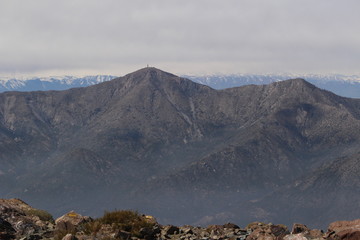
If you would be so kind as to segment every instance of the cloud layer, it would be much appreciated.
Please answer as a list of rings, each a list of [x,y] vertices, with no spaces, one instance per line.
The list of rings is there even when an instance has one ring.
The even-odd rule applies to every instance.
[[[176,73],[205,73],[219,72],[226,73],[245,72],[260,73],[271,72],[359,74],[360,50],[360,31],[358,30],[360,2],[356,0],[341,1],[337,0],[231,0],[217,1],[213,0],[181,1],[156,0],[152,1],[140,0],[127,1],[123,0],[74,0],[70,1],[36,0],[30,1],[6,0],[0,2],[0,74],[48,72],[93,74],[99,73],[123,74],[149,64]]]

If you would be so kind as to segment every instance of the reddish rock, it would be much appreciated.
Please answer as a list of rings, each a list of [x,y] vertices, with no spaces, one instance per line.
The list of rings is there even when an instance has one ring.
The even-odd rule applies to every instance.
[[[338,235],[340,239],[353,240],[360,240],[360,231],[349,230],[346,230],[342,231],[336,234]]]
[[[336,232],[340,232],[341,231],[350,229],[355,230],[360,230],[360,219],[356,219],[358,220],[348,221],[337,221],[330,224],[328,228],[328,231],[332,232],[332,231]]]
[[[326,239],[331,239],[338,240],[336,239],[343,240],[360,240],[360,219],[356,219],[358,220],[348,221],[340,221],[334,222],[329,225],[327,234],[325,236]]]
[[[324,232],[321,230],[317,229],[313,229],[308,232],[308,236],[313,239],[318,238],[323,238]]]

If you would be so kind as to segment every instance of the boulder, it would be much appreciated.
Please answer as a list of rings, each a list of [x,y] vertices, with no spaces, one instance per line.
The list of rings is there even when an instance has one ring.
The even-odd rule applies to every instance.
[[[52,225],[53,220],[51,215],[45,211],[33,208],[27,204],[23,201],[18,199],[0,199],[0,213],[1,221],[0,225],[3,225],[0,228],[9,227],[9,223],[12,229],[9,233],[16,236],[16,239],[37,239],[41,236],[45,235],[50,238],[52,235],[53,230]],[[5,239],[5,236],[1,236],[0,239]],[[1,229],[0,232],[5,233]]]
[[[319,239],[323,238],[324,232],[321,230],[317,229],[313,229],[308,232],[308,236],[312,239]]]
[[[167,226],[164,227],[165,235],[171,235],[178,234],[180,233],[180,229],[178,227],[171,225]]]
[[[343,240],[341,239],[352,240],[360,240],[360,219],[356,219],[358,220],[348,221],[340,221],[334,222],[329,225],[327,234],[324,236],[328,239],[338,239]]]
[[[337,221],[330,224],[328,228],[328,231],[340,232],[344,230],[350,230],[348,229],[356,230],[360,230],[360,219],[356,219],[358,220],[348,221]]]
[[[15,232],[15,230],[10,223],[1,218],[0,219],[0,239],[8,240],[16,238],[15,237],[16,230]]]
[[[291,233],[294,234],[303,233],[307,233],[311,230],[309,229],[308,229],[306,225],[297,223],[293,224],[293,225]]]
[[[139,231],[139,236],[143,239],[155,239],[156,234],[160,233],[161,231],[159,227],[155,225],[154,227],[149,227],[141,228]]]
[[[93,219],[89,218],[91,217],[83,216],[73,211],[70,212],[60,217],[55,220],[56,227],[55,227],[57,231],[62,231],[73,232],[77,230],[79,225],[89,222]]]
[[[286,226],[284,225],[270,225],[270,233],[276,237],[278,238],[276,239],[282,239],[285,235],[289,234],[289,232]]]

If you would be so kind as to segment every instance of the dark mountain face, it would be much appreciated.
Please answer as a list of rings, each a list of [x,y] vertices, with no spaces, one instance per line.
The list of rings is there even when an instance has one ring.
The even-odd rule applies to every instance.
[[[340,97],[326,91],[321,90],[301,79],[296,79],[260,86],[253,85],[223,90],[216,90],[153,68],[145,68],[120,78],[89,87],[59,91],[19,93],[9,92],[0,94],[0,176],[2,196],[20,197],[35,206],[44,206],[55,214],[73,209],[88,214],[102,214],[93,210],[93,205],[102,203],[103,209],[116,208],[135,208],[160,217],[160,221],[180,224],[197,222],[203,224],[230,219],[240,223],[255,220],[277,220],[276,211],[280,211],[289,224],[299,216],[307,223],[310,215],[303,210],[301,203],[321,192],[314,182],[319,183],[324,166],[331,166],[340,159],[354,156],[359,150],[360,138],[360,101]],[[288,203],[273,196],[288,196],[290,193],[296,205],[288,211],[280,208]],[[351,178],[344,178],[333,193],[340,193],[351,183]],[[300,182],[309,188],[291,187],[291,183]],[[332,215],[325,215],[321,221],[332,221]],[[345,176],[351,168],[344,167],[342,172]],[[279,203],[280,209],[268,207]],[[313,196],[305,191],[315,191]],[[344,204],[336,200],[333,204]]]

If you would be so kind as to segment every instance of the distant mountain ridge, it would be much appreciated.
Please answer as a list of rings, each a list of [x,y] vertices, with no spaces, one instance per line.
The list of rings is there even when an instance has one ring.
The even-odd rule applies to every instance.
[[[280,81],[297,78],[302,78],[318,87],[332,92],[343,97],[360,98],[360,76],[354,75],[349,76],[337,74],[331,75],[309,74],[300,75],[288,74],[242,74],[222,75],[213,75],[206,75],[202,76],[190,75],[183,76],[199,83],[204,84],[216,89],[222,89],[241,86],[252,84],[258,85],[267,84]]]
[[[86,77],[69,76],[42,77],[20,78],[0,78],[0,92],[9,91],[35,91],[58,90],[65,90],[71,88],[80,87],[84,87],[96,84],[116,78],[115,76],[107,75],[97,75],[95,76],[84,76]]]
[[[183,75],[182,77],[190,79],[195,82],[209,86],[215,89],[222,89],[247,85],[251,84],[260,85],[296,78],[303,78],[318,87],[333,92],[338,95],[346,97],[356,98],[360,98],[360,76],[354,75],[349,76],[336,74],[332,75],[308,74],[303,75],[285,74],[215,74],[213,75]],[[64,90],[76,87],[85,87],[114,79],[117,76],[107,75],[98,75],[94,76],[78,77],[74,76],[40,77],[24,78],[0,78],[0,92],[9,91],[36,91],[40,90],[44,91],[49,90]]]

